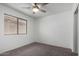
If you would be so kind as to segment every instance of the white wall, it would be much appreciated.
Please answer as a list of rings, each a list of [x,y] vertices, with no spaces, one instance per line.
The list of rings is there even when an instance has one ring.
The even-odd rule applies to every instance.
[[[77,36],[78,39],[76,40],[78,41],[77,44],[78,49],[77,48],[76,51],[77,49],[78,51],[77,50],[79,56],[79,8],[79,7],[78,3],[74,3],[73,8],[73,20],[76,20],[74,18],[74,13],[76,10],[78,6],[78,20],[76,19],[78,22],[77,22],[78,24],[76,24],[78,28],[75,29],[78,31]],[[73,44],[74,45],[75,45],[74,41]],[[75,25],[74,23],[73,27]],[[75,36],[72,37],[75,38]],[[74,51],[75,49],[75,47],[74,49],[73,47]],[[74,34],[75,34],[75,33],[74,32]],[[76,21],[75,21],[75,22],[76,22]]]
[[[52,45],[59,46],[67,48],[71,48],[73,51],[73,16],[72,11],[65,11],[67,12],[63,12],[59,14],[53,15],[52,15],[39,19],[38,19],[37,23],[38,21],[37,25],[38,23],[37,27],[39,31],[38,32],[37,36],[38,38],[37,37],[38,41],[39,42],[44,43]]]
[[[34,25],[33,21],[34,22],[32,18],[28,17],[29,16],[25,15],[20,12],[10,8],[6,6],[0,5],[0,53],[13,49],[14,49],[21,46],[34,42],[33,37],[33,33],[34,35],[33,30],[33,23]],[[27,35],[4,35],[4,13],[5,13],[15,16],[22,18],[27,20]]]
[[[78,6],[78,57],[79,55],[79,4]]]

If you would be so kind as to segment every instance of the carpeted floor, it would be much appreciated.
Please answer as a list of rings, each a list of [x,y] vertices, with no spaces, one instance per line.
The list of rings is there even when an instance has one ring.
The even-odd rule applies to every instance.
[[[69,56],[73,55],[73,56],[77,54],[72,53],[71,49],[64,48],[55,46],[48,45],[40,43],[33,43],[28,45],[27,45],[13,50],[0,54],[0,56]]]

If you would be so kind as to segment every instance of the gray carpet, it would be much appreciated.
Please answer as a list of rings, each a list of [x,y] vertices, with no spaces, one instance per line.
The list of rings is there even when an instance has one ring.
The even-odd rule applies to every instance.
[[[27,45],[13,50],[5,52],[5,53],[0,54],[0,56],[69,56],[73,55],[74,56],[76,54],[72,54],[72,53],[71,49],[65,48],[54,46],[44,44],[40,43],[34,43]]]

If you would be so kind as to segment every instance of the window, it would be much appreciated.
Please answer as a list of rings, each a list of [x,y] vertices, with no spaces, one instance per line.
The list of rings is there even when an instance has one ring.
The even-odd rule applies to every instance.
[[[26,20],[16,17],[9,15],[5,14],[4,17],[4,33],[7,34],[26,34],[26,29],[27,29],[26,27],[27,23],[26,25],[27,21]]]
[[[26,34],[26,21],[25,21],[21,19],[19,19],[18,22],[18,33],[21,34]]]

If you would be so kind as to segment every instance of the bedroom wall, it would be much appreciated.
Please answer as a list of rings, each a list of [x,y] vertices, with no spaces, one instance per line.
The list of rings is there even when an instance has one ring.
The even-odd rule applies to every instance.
[[[37,37],[38,40],[36,41],[39,42],[44,43],[57,46],[68,48],[71,48],[73,51],[73,16],[72,11],[65,11],[67,12],[63,12],[55,15],[50,15],[37,20],[38,21],[36,21],[38,25],[36,26],[38,27],[36,27],[38,31],[36,32],[38,32]]]
[[[33,31],[34,30],[33,27],[34,23],[33,19],[29,17],[26,15],[25,15],[22,13],[18,11],[13,9],[6,6],[4,6],[0,4],[0,53],[13,49],[14,49],[21,46],[32,43],[33,41],[34,43],[33,37],[34,39],[33,34],[34,34]],[[22,18],[27,20],[27,35],[4,35],[4,13],[5,13],[15,16]]]
[[[74,47],[74,50],[77,54],[78,52],[78,17],[77,8],[76,10],[76,14],[74,11],[74,22],[73,27],[74,25],[74,31],[72,32],[74,32],[73,36],[74,34],[73,38],[74,40],[73,41],[74,45],[73,43]]]
[[[73,50],[76,54],[77,52],[79,56],[79,30],[77,29],[79,29],[78,25],[79,21],[79,18],[77,18],[78,17],[79,17],[78,15],[77,15],[74,14],[77,8],[78,6],[79,8],[78,3],[74,3],[72,10],[73,12],[73,18],[74,22],[73,27]],[[74,17],[76,16],[76,18]],[[79,13],[78,12],[78,14],[79,14]],[[77,34],[77,32],[78,32],[78,33]]]
[[[78,57],[79,55],[79,4],[78,6]]]

